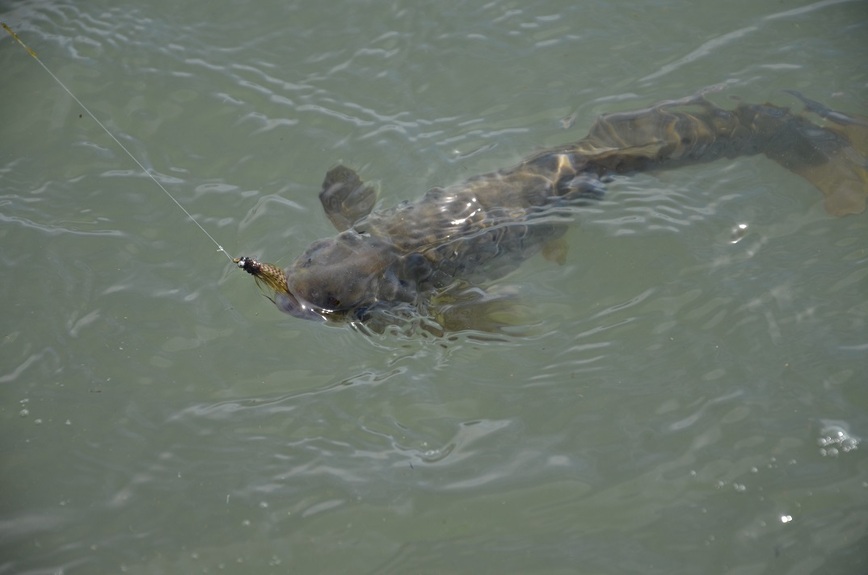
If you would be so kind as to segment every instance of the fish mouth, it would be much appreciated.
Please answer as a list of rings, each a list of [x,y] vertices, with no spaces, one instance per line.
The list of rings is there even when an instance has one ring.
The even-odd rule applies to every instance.
[[[353,318],[357,318],[360,309],[364,310],[365,308],[357,306],[346,308],[326,308],[316,305],[297,295],[287,286],[285,291],[276,292],[272,301],[280,310],[297,318],[316,321],[341,322]]]
[[[276,265],[262,262],[252,257],[245,256],[238,258],[233,258],[233,262],[241,269],[254,276],[259,285],[273,291],[273,297],[267,296],[279,309],[295,317],[311,320],[323,321],[329,318],[333,311],[318,307],[293,293],[289,287],[285,272]]]
[[[332,310],[320,308],[298,297],[288,290],[275,293],[273,301],[280,310],[293,316],[302,319],[317,321],[324,321],[332,319]]]

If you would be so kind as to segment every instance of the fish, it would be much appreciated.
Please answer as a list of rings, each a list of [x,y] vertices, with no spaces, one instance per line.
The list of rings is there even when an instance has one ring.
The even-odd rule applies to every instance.
[[[377,208],[377,192],[346,165],[335,165],[326,175],[318,197],[337,234],[313,242],[285,269],[248,256],[232,259],[237,266],[253,276],[280,310],[299,318],[371,327],[374,332],[415,317],[435,333],[465,329],[495,331],[509,321],[495,319],[510,296],[492,296],[479,286],[504,276],[536,253],[562,264],[567,251],[562,238],[578,207],[593,203],[605,194],[606,184],[616,176],[760,154],[812,183],[822,193],[825,209],[834,216],[862,213],[868,196],[868,120],[834,111],[794,91],[788,91],[805,106],[800,114],[778,105],[738,103],[730,110],[711,103],[702,92],[686,98],[661,102],[641,110],[600,115],[582,140],[534,153],[513,167],[479,175],[449,186],[431,188],[415,201],[404,201],[390,208]]]

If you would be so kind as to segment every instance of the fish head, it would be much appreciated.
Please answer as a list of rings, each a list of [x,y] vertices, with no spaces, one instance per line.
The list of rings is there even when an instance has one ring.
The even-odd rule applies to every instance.
[[[405,277],[406,260],[389,241],[350,229],[333,237],[319,240],[311,244],[286,271],[286,291],[277,293],[275,302],[280,309],[297,317],[308,319],[348,320],[363,319],[368,310],[389,305],[415,302],[418,284],[411,278]]]

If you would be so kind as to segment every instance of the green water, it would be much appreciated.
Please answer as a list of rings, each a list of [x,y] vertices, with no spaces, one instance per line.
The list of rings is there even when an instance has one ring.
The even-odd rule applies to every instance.
[[[449,339],[364,334],[283,316],[26,52],[5,35],[0,40],[0,223],[3,323],[0,377],[0,574],[326,573],[855,574],[868,572],[868,311],[867,214],[837,219],[826,215],[813,186],[759,156],[615,180],[601,204],[578,217],[562,267],[536,258],[493,287],[517,293],[532,323],[524,335],[488,342],[465,332]],[[312,240],[332,233],[315,195],[326,170],[341,161],[376,183],[386,206],[515,161],[534,150],[578,139],[601,112],[637,109],[723,83],[714,100],[797,104],[780,90],[795,89],[835,109],[868,116],[868,3],[863,1],[455,2],[116,2],[17,2],[0,4],[0,15],[231,255],[252,255],[286,265]],[[743,223],[745,237],[733,244],[733,231]]]

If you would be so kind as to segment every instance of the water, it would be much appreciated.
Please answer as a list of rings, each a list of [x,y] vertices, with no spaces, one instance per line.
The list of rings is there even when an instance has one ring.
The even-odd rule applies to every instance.
[[[571,231],[565,266],[534,258],[496,287],[516,291],[532,315],[527,334],[496,342],[461,333],[450,339],[364,335],[283,316],[9,37],[0,39],[2,295],[0,573],[453,573],[864,573],[868,567],[868,466],[863,439],[868,433],[866,215],[830,218],[811,185],[762,158],[749,158],[618,180]],[[315,196],[325,171],[341,160],[379,184],[386,205],[515,161],[534,150],[578,139],[600,112],[636,109],[720,83],[728,87],[714,98],[796,105],[781,89],[796,89],[836,109],[866,115],[868,13],[865,2],[622,2],[354,3],[121,2],[4,4],[0,15],[232,255],[251,255],[286,264],[308,243],[331,232]]]

